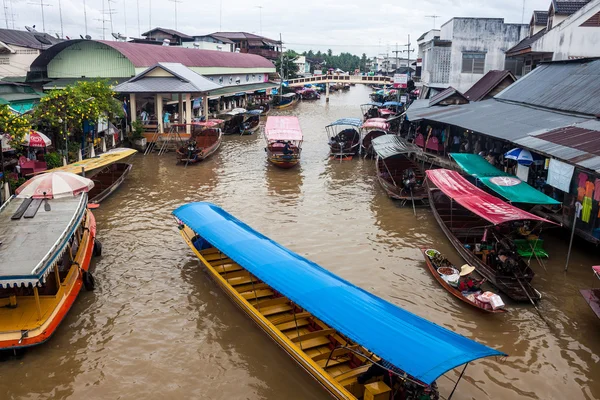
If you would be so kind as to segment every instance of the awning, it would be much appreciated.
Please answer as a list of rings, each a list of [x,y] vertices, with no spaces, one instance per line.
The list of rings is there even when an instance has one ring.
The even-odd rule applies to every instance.
[[[512,221],[525,220],[535,220],[554,224],[549,221],[513,206],[487,193],[473,185],[469,182],[457,172],[445,169],[426,170],[427,178],[445,194],[450,198],[477,215],[495,225]]]
[[[293,116],[269,116],[267,120],[265,128],[265,137],[267,141],[285,140],[286,141],[302,141],[303,137],[298,118]]]
[[[422,382],[430,384],[441,375],[458,366],[479,358],[504,354],[421,318],[346,281],[311,261],[289,250],[254,230],[222,209],[210,203],[190,203],[175,210],[173,214],[191,229],[259,279],[331,327]]]
[[[376,129],[388,131],[390,127],[388,123],[386,122],[368,120],[363,123],[361,127],[364,129]]]
[[[382,135],[372,140],[371,144],[375,152],[382,158],[390,157],[398,154],[422,152],[421,148],[414,144],[409,142],[395,135]]]
[[[473,154],[455,153],[449,154],[463,170],[468,174],[477,178],[485,185],[509,201],[519,203],[540,204],[555,205],[560,203],[517,178],[506,173],[494,167],[481,156]]]
[[[393,106],[403,106],[403,104],[402,102],[392,101],[388,101],[383,104],[384,107]]]
[[[337,120],[329,125],[327,126],[335,126],[346,125],[355,127],[359,127],[363,124],[362,123],[361,119],[357,118],[342,118]]]

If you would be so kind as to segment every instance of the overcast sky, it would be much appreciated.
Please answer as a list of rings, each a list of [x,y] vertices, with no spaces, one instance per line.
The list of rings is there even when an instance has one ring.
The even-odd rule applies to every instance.
[[[41,32],[43,25],[40,1],[44,3],[45,31],[51,34],[60,33],[59,1],[61,1],[64,35],[75,39],[86,33],[85,20],[87,20],[87,32],[95,39],[102,39],[103,14],[105,21],[105,38],[112,39],[110,32],[119,32],[128,36],[137,36],[152,27],[160,26],[175,29],[175,5],[178,11],[177,30],[189,34],[204,34],[216,31],[244,31],[260,34],[262,13],[262,34],[276,40],[281,32],[286,48],[302,51],[310,49],[325,51],[330,47],[335,54],[343,51],[371,56],[392,51],[408,42],[409,33],[413,47],[420,35],[434,27],[434,19],[426,16],[437,15],[435,22],[437,28],[454,16],[504,18],[506,23],[521,23],[523,13],[523,0],[398,0],[394,2],[361,0],[328,1],[318,0],[289,1],[273,0],[176,0],[119,0],[78,0],[4,0],[0,4],[8,17],[8,25],[12,28],[14,14],[14,28],[19,29],[34,25]],[[533,10],[546,10],[551,0],[525,0],[524,23],[528,22]],[[112,11],[112,31],[110,21],[109,6]],[[84,3],[87,11],[87,18],[84,17]],[[2,27],[7,27],[3,17]]]

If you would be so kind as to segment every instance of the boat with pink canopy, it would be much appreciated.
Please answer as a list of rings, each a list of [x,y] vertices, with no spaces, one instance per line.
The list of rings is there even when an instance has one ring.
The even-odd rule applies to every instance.
[[[291,168],[299,163],[300,159],[303,137],[298,118],[293,116],[268,116],[265,128],[265,136],[267,143],[266,149],[268,161],[274,165],[281,168]]]
[[[362,136],[361,144],[362,148],[366,151],[363,153],[367,156],[375,157],[375,153],[372,146],[372,141],[376,138],[385,135],[389,134],[390,125],[382,118],[373,118],[365,120],[361,127],[363,138]]]

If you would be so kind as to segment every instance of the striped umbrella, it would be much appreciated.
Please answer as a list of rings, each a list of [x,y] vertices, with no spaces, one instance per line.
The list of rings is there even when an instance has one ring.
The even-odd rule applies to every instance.
[[[40,132],[32,130],[26,135],[25,134],[23,146],[36,147],[42,148],[50,146],[52,142],[47,136]]]
[[[41,174],[32,178],[19,187],[16,191],[17,197],[22,198],[56,198],[71,197],[83,192],[87,192],[94,187],[94,181],[72,173],[59,171]]]

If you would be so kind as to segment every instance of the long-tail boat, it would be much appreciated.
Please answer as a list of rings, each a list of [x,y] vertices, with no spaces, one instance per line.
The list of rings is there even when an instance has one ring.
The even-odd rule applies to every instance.
[[[360,127],[362,123],[360,119],[356,118],[343,118],[337,120],[326,127],[326,131],[329,139],[328,143],[330,147],[330,157],[343,160],[351,160],[354,155],[359,152],[361,139]]]
[[[360,105],[362,116],[363,114],[363,120],[365,121],[372,118],[376,118],[379,117],[379,108],[383,106],[383,103],[374,102],[371,102],[363,104]]]
[[[124,163],[115,163],[106,167],[93,176],[94,188],[90,191],[88,195],[90,203],[100,203],[118,189],[129,173],[132,168],[132,164]]]
[[[223,125],[222,132],[225,135],[236,134],[240,134],[241,125],[244,122],[246,110],[242,108],[237,108],[223,114],[218,115],[219,119],[223,121]]]
[[[96,222],[92,212],[88,209],[87,192],[75,196],[55,199],[25,198],[12,197],[0,207],[0,317],[0,350],[9,350],[42,344],[53,335],[73,304],[83,286],[93,289],[93,279],[88,271],[92,254],[100,252],[99,244],[95,244]]]
[[[41,172],[39,173],[54,172],[68,172],[83,175],[88,178],[92,177],[108,166],[114,163],[127,163],[130,158],[137,152],[137,150],[128,148],[115,148],[103,153],[98,156],[93,158],[89,158],[69,164],[64,166]]]
[[[276,109],[282,109],[291,107],[297,104],[299,96],[295,93],[289,93],[278,96],[274,96],[273,99],[273,108]]]
[[[278,167],[286,169],[294,167],[300,162],[301,149],[303,137],[298,118],[293,116],[269,116],[266,123],[265,132],[267,158],[269,162]]]
[[[503,313],[507,311],[503,308],[493,309],[491,306],[487,307],[483,304],[477,301],[475,294],[465,294],[452,285],[442,277],[443,273],[443,269],[448,269],[452,273],[458,274],[459,271],[445,258],[436,249],[421,249],[428,269],[441,286],[456,298],[482,311],[490,313]]]
[[[551,222],[513,206],[487,193],[473,185],[457,172],[445,169],[426,170],[430,204],[435,218],[448,238],[463,258],[491,283],[515,301],[530,301],[539,300],[542,296],[531,284],[534,272],[518,253],[514,244],[508,235],[516,230],[518,224],[528,221],[553,224]]]
[[[367,120],[361,125],[362,133],[361,145],[364,151],[365,156],[374,156],[375,154],[372,147],[372,140],[378,137],[389,134],[390,125],[386,122],[380,118],[372,118]]]
[[[206,129],[196,125],[192,125],[192,137],[185,145],[177,149],[177,162],[186,164],[199,162],[207,158],[215,152],[217,151],[222,141],[222,133],[220,129],[210,128]]]
[[[297,362],[335,398],[348,400],[382,398],[396,400],[439,399],[439,392],[435,382],[438,377],[459,366],[483,357],[500,356],[504,354],[423,319],[356,286],[262,235],[214,204],[201,202],[183,205],[173,212],[182,237],[214,280],[235,303],[292,358]],[[381,397],[373,397],[373,393],[378,393]]]
[[[421,205],[428,203],[428,191],[425,184],[425,175],[419,163],[409,157],[411,153],[418,153],[422,152],[419,147],[395,135],[384,135],[376,138],[371,142],[374,151],[377,155],[376,161],[377,177],[379,182],[390,198],[400,200],[403,206],[408,202],[417,203]]]
[[[260,118],[263,111],[260,109],[252,109],[254,110],[249,110],[244,114],[245,118],[243,122],[240,127],[240,135],[250,135],[258,130],[260,126]]]
[[[597,317],[600,318],[600,287],[595,288],[587,289],[581,289],[580,292],[583,297]],[[592,270],[596,278],[600,280],[600,266],[593,266]]]

